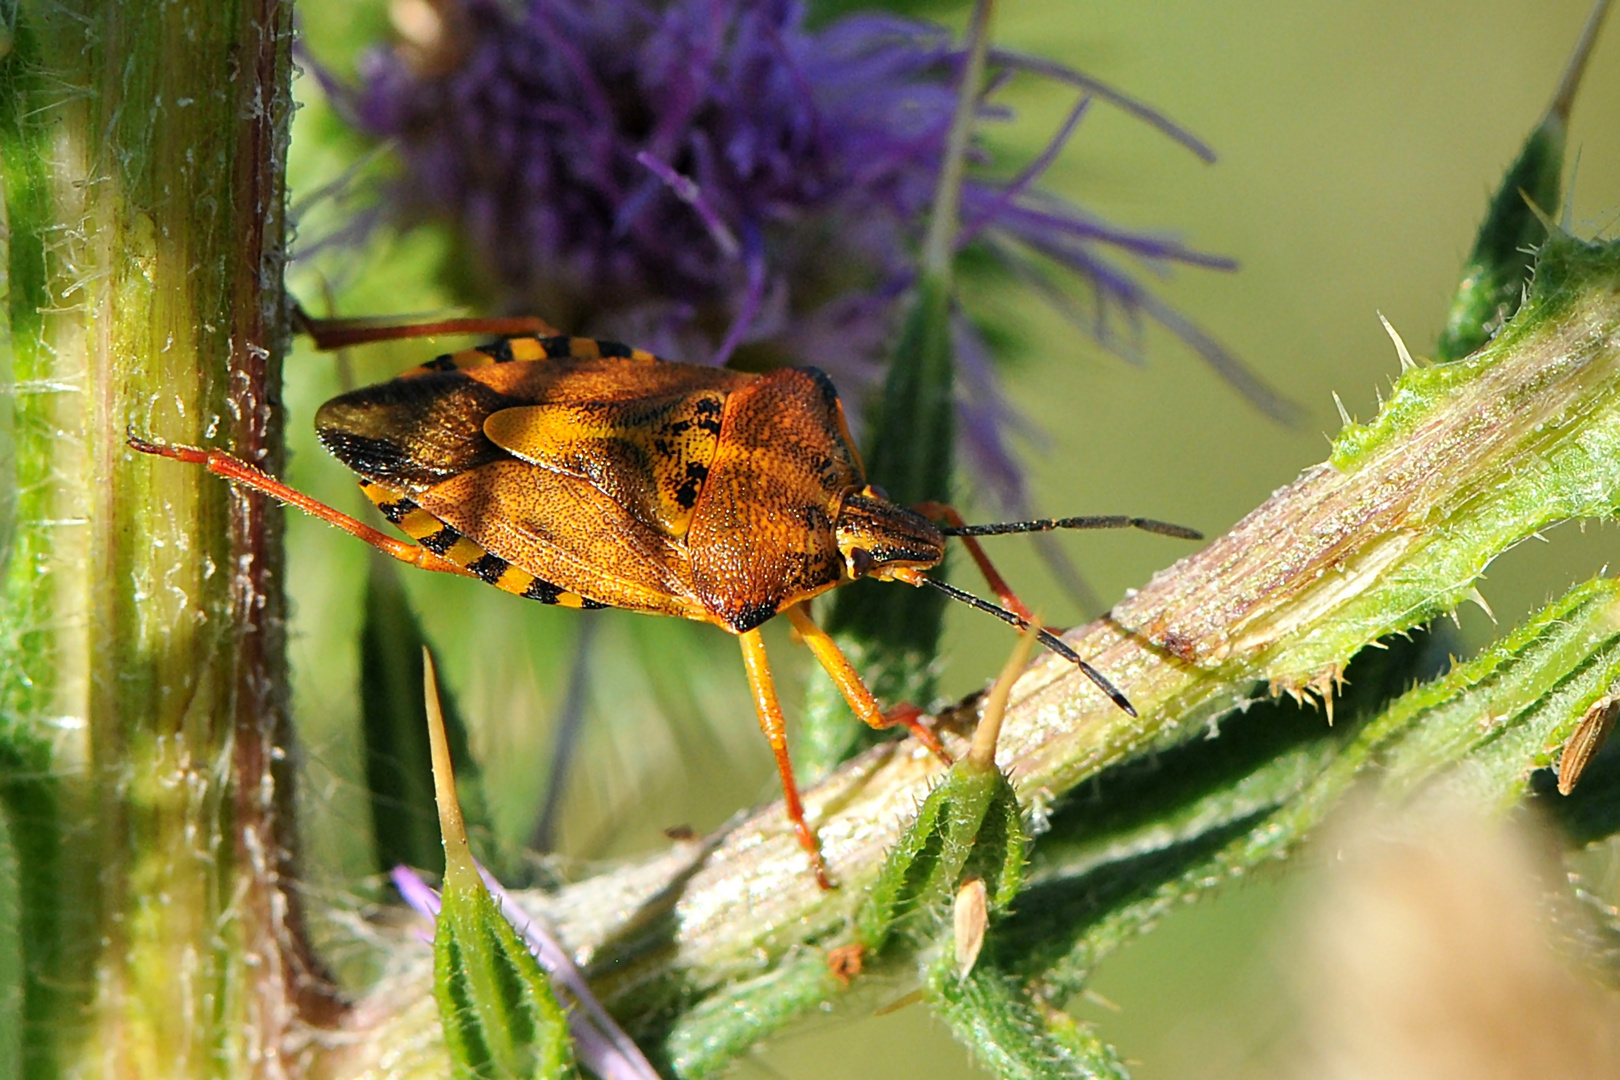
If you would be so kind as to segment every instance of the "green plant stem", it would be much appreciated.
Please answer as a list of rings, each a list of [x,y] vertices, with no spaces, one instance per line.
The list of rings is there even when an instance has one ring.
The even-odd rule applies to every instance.
[[[1162,573],[1101,620],[1068,634],[1068,641],[1129,695],[1142,715],[1128,718],[1100,696],[1081,673],[1050,657],[1027,670],[1012,692],[997,758],[1034,813],[1111,765],[1196,737],[1264,685],[1296,694],[1328,694],[1350,656],[1381,636],[1410,628],[1472,596],[1475,581],[1491,558],[1546,525],[1568,517],[1611,516],[1620,497],[1620,249],[1587,246],[1560,236],[1542,253],[1534,292],[1511,324],[1471,360],[1406,372],[1377,420],[1341,432],[1332,459],[1303,473],[1208,548]],[[877,746],[805,793],[839,890],[818,890],[778,806],[734,825],[699,855],[678,851],[527,901],[572,946],[591,958],[598,991],[632,1031],[674,1048],[745,1042],[783,1023],[830,984],[806,957],[849,940],[852,913],[941,770],[922,749],[906,743]],[[972,701],[946,718],[947,742],[960,756]],[[665,1063],[681,1076],[706,1075],[714,1058],[669,1056]],[[775,996],[750,991],[769,982]]]
[[[132,453],[125,433],[225,447],[273,471],[280,463],[276,389],[282,345],[283,160],[290,108],[291,6],[278,0],[184,0],[157,6],[78,2],[16,8],[13,49],[1,62],[7,95],[0,147],[9,236],[13,523],[0,604],[0,725],[12,753],[0,766],[8,792],[48,777],[55,817],[13,821],[13,835],[44,830],[18,857],[30,972],[25,988],[25,1075],[281,1076],[292,1066],[300,1006],[319,1005],[296,941],[296,896],[283,886],[291,855],[279,514],[197,469]]]
[[[1306,781],[1268,813],[1253,817],[1233,838],[1156,881],[1148,877],[1136,898],[1116,882],[1122,903],[1099,905],[1085,888],[1050,891],[1044,903],[1031,897],[1009,929],[1009,951],[1020,954],[1019,971],[1037,979],[1043,997],[1058,1003],[1081,989],[1098,962],[1181,904],[1293,852],[1355,785],[1369,779],[1385,796],[1400,800],[1443,776],[1480,805],[1504,810],[1519,801],[1532,768],[1549,765],[1587,706],[1605,692],[1620,671],[1620,582],[1601,578],[1578,587],[1479,656],[1432,683],[1410,690],[1358,731]],[[1094,864],[1061,865],[1061,858],[1041,869],[1047,882],[1069,870],[1082,879]],[[1071,902],[1049,902],[1066,893]]]
[[[980,1059],[995,1076],[1008,1080],[1128,1080],[1129,1075],[1109,1046],[1064,1014],[1031,1001],[1016,981],[983,964],[963,979],[946,963],[936,963],[926,976],[930,999],[964,1042],[975,1048]]]

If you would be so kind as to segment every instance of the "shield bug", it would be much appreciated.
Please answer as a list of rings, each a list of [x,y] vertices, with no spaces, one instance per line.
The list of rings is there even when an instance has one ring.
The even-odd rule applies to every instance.
[[[940,758],[950,760],[912,706],[884,711],[834,641],[810,618],[808,600],[862,576],[933,588],[1024,628],[1030,618],[984,557],[973,537],[1054,528],[1134,527],[1193,539],[1197,532],[1144,519],[1101,516],[966,527],[950,507],[905,508],[868,484],[832,382],[815,368],[786,368],[762,374],[669,362],[617,343],[561,335],[537,319],[468,320],[396,325],[358,320],[314,320],[300,315],[302,328],[327,350],[387,339],[458,333],[499,334],[493,343],[441,356],[388,382],[342,394],[321,407],[314,421],[322,444],[360,477],[360,486],[384,517],[415,541],[404,542],[304,495],[224,452],[129,439],[136,450],[197,464],[315,515],[405,562],[427,569],[471,576],[527,599],[577,608],[616,607],[713,623],[738,637],[760,722],[778,765],[788,816],[823,886],[829,881],[790,766],[784,724],[759,627],[778,613],[787,616],[859,718],[876,728],[904,725]],[[1010,611],[925,575],[942,561],[947,536],[961,536]],[[1120,708],[1133,711],[1123,695],[1057,638],[1037,630],[1044,644],[1080,667]]]

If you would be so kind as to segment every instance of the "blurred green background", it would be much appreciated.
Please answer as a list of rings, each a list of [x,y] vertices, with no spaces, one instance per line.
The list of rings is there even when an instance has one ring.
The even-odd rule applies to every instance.
[[[1357,419],[1369,418],[1399,365],[1375,312],[1383,311],[1417,355],[1431,348],[1488,195],[1545,108],[1588,12],[1585,1],[1312,4],[1013,0],[996,17],[997,44],[1064,60],[1154,105],[1216,147],[1221,161],[1210,167],[1129,117],[1097,104],[1047,178],[1048,185],[1123,226],[1165,229],[1242,263],[1235,275],[1177,270],[1159,292],[1306,411],[1292,429],[1261,418],[1170,334],[1148,327],[1139,368],[1105,352],[1038,301],[1009,287],[975,301],[1033,347],[1006,367],[1005,388],[1031,424],[1021,448],[1041,513],[1142,513],[1220,532],[1325,452],[1338,423],[1333,391]],[[407,573],[405,587],[443,660],[444,676],[470,725],[499,841],[518,846],[530,835],[545,789],[551,742],[582,620],[596,621],[583,739],[556,834],[560,853],[595,860],[654,850],[673,824],[709,830],[736,810],[776,796],[775,776],[752,714],[735,645],[717,630],[611,611],[585,614],[524,603],[470,581]],[[1267,1074],[1291,1047],[1287,976],[1295,875],[1276,872],[1181,913],[1103,967],[1094,999],[1075,1003],[1145,1080]],[[359,544],[303,517],[289,519],[295,614],[293,637],[310,889],[337,908],[384,894],[371,872],[358,726],[356,637],[368,554]],[[738,1077],[977,1076],[946,1032],[916,1007],[877,1018],[842,1013],[794,1030],[736,1069]],[[429,274],[444,239],[427,233],[319,254],[294,268],[293,290],[317,310],[329,284],[344,314],[431,311],[447,303]],[[1620,203],[1620,28],[1599,43],[1573,116],[1565,216],[1577,235],[1612,234]],[[342,362],[300,351],[288,364],[290,480],[351,512],[363,506],[348,474],[315,445],[309,417],[342,383],[379,381],[437,351],[421,344],[360,350]],[[1565,526],[1499,560],[1480,587],[1503,627],[1616,559],[1613,529]],[[338,136],[312,79],[304,78],[293,149],[294,197],[306,243],[357,210],[323,189],[350,167],[361,144]],[[1173,540],[1101,533],[1061,540],[1106,604],[1184,552]],[[941,687],[952,697],[982,686],[1013,643],[1003,626],[967,611],[950,613]],[[304,9],[308,48],[340,72],[353,62],[353,42],[386,30],[378,3]],[[1072,93],[1024,80],[1002,94],[1021,119],[994,132],[993,145],[1036,153],[1073,103]],[[1000,540],[993,551],[1017,589],[1049,621],[1066,624],[1086,618],[1021,539]],[[771,642],[791,714],[806,656],[778,629]],[[1480,610],[1459,613],[1469,649],[1498,633]],[[969,496],[967,507],[987,516],[991,500]]]

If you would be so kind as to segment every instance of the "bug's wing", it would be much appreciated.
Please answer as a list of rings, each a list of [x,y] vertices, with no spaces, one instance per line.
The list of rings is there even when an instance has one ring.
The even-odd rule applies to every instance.
[[[684,537],[719,443],[725,392],[703,388],[682,394],[620,402],[555,402],[504,409],[489,416],[483,425],[486,436],[496,445],[526,461],[586,479],[644,522],[677,539]]]
[[[603,605],[704,620],[711,617],[692,589],[683,546],[645,523],[590,482],[505,456],[501,459],[461,473],[413,496],[416,504],[484,549],[539,580],[552,593],[573,594]],[[545,588],[528,593],[538,599],[549,599]]]
[[[355,390],[328,401],[316,414],[316,434],[330,452],[358,475],[411,496],[459,474],[507,456],[482,434],[482,422],[489,414],[511,403],[504,394],[463,372],[453,371],[417,375]]]
[[[675,401],[689,394],[724,393],[757,377],[720,369],[658,362],[626,359],[494,362],[472,369],[415,370],[397,379],[348,392],[324,404],[316,416],[317,435],[330,451],[360,476],[412,495],[464,471],[508,457],[505,451],[485,435],[485,421],[502,410],[538,406],[576,413],[603,429],[628,428],[658,411],[647,403]],[[529,459],[591,480],[586,471],[566,465],[555,446],[547,458],[544,429],[533,429],[522,450]],[[570,436],[565,430],[557,445]]]
[[[322,443],[350,468],[381,490],[379,499],[402,498],[482,550],[471,554],[477,573],[503,587],[520,576],[495,572],[503,562],[538,579],[524,594],[553,603],[571,597],[644,611],[709,619],[708,610],[693,598],[685,549],[660,526],[657,514],[648,508],[647,487],[634,482],[641,465],[627,457],[626,448],[642,453],[649,444],[602,438],[591,448],[581,431],[561,432],[547,456],[545,430],[519,423],[531,407],[598,418],[598,429],[631,426],[657,402],[721,391],[755,378],[741,373],[645,360],[617,359],[490,363],[483,366],[422,371],[343,395],[322,406],[315,423]],[[518,459],[484,434],[485,421],[505,410],[518,410],[496,430],[525,429],[528,441],[513,441],[551,467]],[[595,451],[592,461],[563,462],[568,452]],[[432,537],[430,521],[417,530]],[[440,546],[456,543],[448,532]]]
[[[740,634],[760,624],[784,607],[837,585],[843,573],[837,545],[833,519],[845,494],[864,485],[863,473],[848,435],[837,396],[826,376],[813,369],[784,369],[766,375],[727,397],[722,435],[687,535],[695,593],[723,624]]]

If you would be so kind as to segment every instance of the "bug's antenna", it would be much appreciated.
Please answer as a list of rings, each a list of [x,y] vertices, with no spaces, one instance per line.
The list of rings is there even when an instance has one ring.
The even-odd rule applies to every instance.
[[[944,526],[939,530],[946,536],[973,537],[1049,531],[1059,529],[1099,529],[1134,528],[1161,535],[1190,540],[1202,540],[1203,534],[1193,529],[1152,519],[1119,515],[1106,516],[1087,516],[975,525]]]
[[[1132,717],[1139,715],[1127,698],[1105,677],[1077,654],[1059,638],[1016,614],[941,581],[924,576],[919,579],[950,597],[994,616],[1009,624],[1024,630],[1034,630],[1042,644],[1055,653],[1078,666],[1087,677],[1122,710]]]

